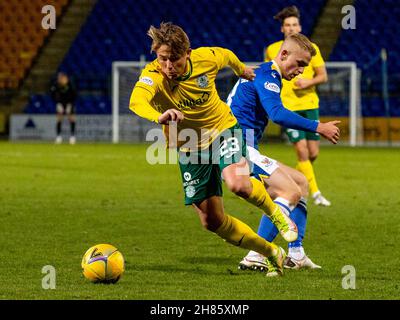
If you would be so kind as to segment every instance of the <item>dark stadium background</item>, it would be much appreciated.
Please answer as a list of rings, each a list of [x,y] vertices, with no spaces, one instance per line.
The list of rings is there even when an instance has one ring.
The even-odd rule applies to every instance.
[[[318,44],[326,61],[355,61],[361,73],[361,115],[363,119],[365,140],[377,141],[390,139],[398,142],[400,138],[400,45],[398,38],[400,6],[395,0],[372,1],[306,0],[281,1],[245,0],[119,0],[115,1],[101,0],[11,0],[1,2],[0,7],[0,115],[0,133],[6,140],[10,131],[10,117],[14,114],[55,114],[55,105],[49,94],[49,86],[58,71],[64,71],[72,77],[79,94],[76,104],[78,114],[111,114],[112,104],[111,87],[112,71],[111,66],[113,61],[137,61],[144,58],[148,61],[155,57],[149,53],[150,40],[146,33],[150,25],[158,25],[162,21],[171,21],[183,27],[190,37],[193,49],[200,46],[222,46],[233,50],[242,61],[262,61],[264,49],[267,45],[281,39],[280,24],[271,17],[286,5],[296,5],[300,9],[303,32]],[[348,99],[342,100],[321,100],[321,116],[348,116]],[[41,22],[45,15],[42,11],[43,5],[53,5],[57,12],[56,29],[43,30]],[[346,14],[341,11],[346,4],[354,6],[356,17],[356,29],[343,29],[340,23]],[[381,52],[384,48],[387,52],[387,85],[385,88]],[[390,121],[390,134],[387,126]],[[390,117],[391,121],[383,120]]]

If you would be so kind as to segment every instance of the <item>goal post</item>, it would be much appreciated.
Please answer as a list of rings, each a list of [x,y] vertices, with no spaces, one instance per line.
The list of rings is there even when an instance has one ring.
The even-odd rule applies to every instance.
[[[112,64],[112,143],[120,143],[120,114],[128,113],[129,105],[129,100],[127,87],[133,88],[134,83],[137,81],[141,71],[146,63],[144,59],[140,61],[114,61]]]
[[[361,76],[361,71],[358,70],[355,62],[326,62],[326,66],[328,75],[328,82],[325,84],[318,85],[318,90],[320,94],[320,99],[323,99],[322,93],[324,92],[324,88],[329,88],[328,95],[337,94],[343,97],[346,102],[347,99],[349,108],[348,112],[349,124],[349,140],[348,142],[350,146],[354,146],[363,144],[362,123],[360,82]],[[345,97],[347,90],[348,98]]]
[[[318,85],[317,89],[320,102],[320,115],[322,119],[326,120],[337,118],[342,121],[343,135],[342,142],[351,146],[363,145],[363,140],[360,84],[360,73],[355,62],[326,62],[326,66],[328,74],[328,82],[323,84]],[[129,103],[130,95],[134,85],[139,78],[141,71],[147,62],[143,59],[140,61],[116,61],[112,63],[112,143],[144,141],[147,130],[153,128],[157,125],[152,123],[133,114],[129,109]],[[231,89],[232,89],[238,78],[230,68],[221,69],[216,79],[216,85],[219,95],[222,100],[226,100]],[[244,62],[248,65],[257,65],[262,62]]]

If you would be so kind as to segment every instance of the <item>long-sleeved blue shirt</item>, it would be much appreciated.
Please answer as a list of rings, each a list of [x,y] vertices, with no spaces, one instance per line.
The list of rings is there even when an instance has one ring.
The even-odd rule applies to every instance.
[[[280,96],[282,85],[282,80],[277,66],[272,62],[263,63],[255,70],[256,76],[253,82],[240,78],[234,87],[228,97],[227,102],[238,121],[244,131],[244,136],[247,144],[258,149],[258,143],[261,138],[266,127],[269,119],[282,126],[295,129],[316,132],[318,121],[307,119],[285,108],[282,103]],[[254,130],[254,136],[251,132],[248,130]]]

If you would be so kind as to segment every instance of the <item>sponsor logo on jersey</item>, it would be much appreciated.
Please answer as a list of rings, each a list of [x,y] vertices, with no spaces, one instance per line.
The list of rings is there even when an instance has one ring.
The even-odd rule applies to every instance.
[[[209,82],[207,75],[203,75],[197,78],[197,85],[201,88],[206,88],[208,86]]]
[[[287,131],[292,138],[295,139],[299,138],[300,134],[298,130],[292,129],[287,129]]]
[[[260,162],[266,166],[270,166],[274,163],[268,158],[266,157]]]
[[[267,81],[267,82],[264,83],[264,88],[271,91],[278,93],[280,93],[280,88],[277,84],[273,83]]]
[[[207,102],[209,98],[210,94],[206,92],[203,92],[200,98],[196,99],[190,99],[180,100],[177,105],[178,108],[181,109],[192,109],[197,106],[199,106]]]
[[[154,82],[153,81],[150,77],[141,77],[139,80],[139,82],[141,82],[146,84],[152,86]]]
[[[200,179],[194,179],[196,180],[187,181],[183,183],[183,187],[186,188],[186,187],[196,185],[200,183]]]
[[[187,181],[191,180],[191,174],[189,172],[185,172],[183,176],[184,176],[185,181]]]

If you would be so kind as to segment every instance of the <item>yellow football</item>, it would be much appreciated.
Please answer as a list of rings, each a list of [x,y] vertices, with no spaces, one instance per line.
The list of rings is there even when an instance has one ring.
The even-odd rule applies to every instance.
[[[98,244],[88,249],[84,255],[81,264],[85,278],[95,283],[116,283],[122,275],[125,269],[124,257],[118,249],[112,245],[108,244]]]

